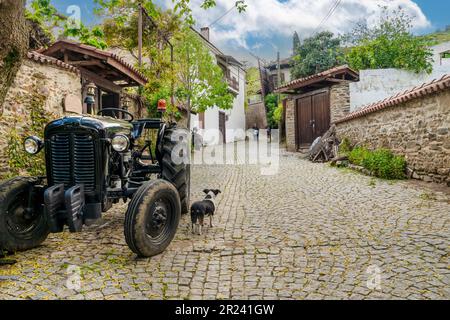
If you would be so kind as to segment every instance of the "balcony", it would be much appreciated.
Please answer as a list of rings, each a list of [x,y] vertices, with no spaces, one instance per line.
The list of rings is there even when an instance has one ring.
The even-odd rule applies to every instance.
[[[231,77],[226,77],[226,80],[228,84],[229,90],[233,93],[237,95],[239,94],[239,82],[235,79],[237,78]]]

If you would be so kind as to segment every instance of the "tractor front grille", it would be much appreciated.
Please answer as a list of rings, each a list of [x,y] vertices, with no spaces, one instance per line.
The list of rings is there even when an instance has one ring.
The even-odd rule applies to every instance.
[[[49,153],[50,159],[50,178],[53,184],[64,184],[68,187],[76,185],[83,184],[85,192],[90,192],[95,191],[95,171],[96,165],[95,161],[94,142],[91,134],[79,133],[55,134],[50,139],[50,149]]]

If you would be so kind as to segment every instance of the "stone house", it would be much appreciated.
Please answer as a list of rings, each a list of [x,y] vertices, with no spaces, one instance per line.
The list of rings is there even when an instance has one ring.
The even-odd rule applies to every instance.
[[[7,94],[0,115],[0,175],[4,175],[8,168],[7,148],[11,133],[14,129],[19,135],[23,134],[30,124],[30,115],[33,109],[37,104],[55,118],[68,114],[93,114],[104,107],[112,107],[125,108],[139,117],[144,106],[141,99],[138,95],[127,93],[126,88],[145,84],[148,80],[133,67],[115,54],[89,46],[80,44],[72,41],[63,40],[57,42],[47,49],[39,52],[29,52],[27,56],[23,61],[14,81]],[[94,104],[88,104],[86,99],[89,95],[89,88],[95,89],[93,94]]]
[[[2,176],[8,172],[8,160],[7,153],[8,141],[13,130],[19,133],[23,132],[29,125],[29,115],[33,106],[37,103],[47,111],[57,117],[81,108],[81,84],[80,79],[81,73],[77,68],[53,58],[41,54],[36,52],[29,52],[23,61],[14,81],[9,89],[1,109],[0,120],[0,175]]]
[[[134,87],[143,86],[148,82],[145,76],[141,73],[130,63],[125,60],[116,53],[100,49],[73,41],[67,40],[59,40],[48,48],[41,51],[42,54],[52,57],[75,67],[80,71],[81,77],[80,79],[82,87],[81,92],[83,105],[80,113],[94,114],[104,108],[112,107],[117,108],[124,108],[138,116],[144,115],[143,102],[138,95],[128,93],[126,89]],[[89,84],[95,84],[94,102],[91,106],[85,103],[88,94]]]
[[[344,65],[307,77],[294,80],[283,85],[276,89],[275,92],[289,95],[285,102],[285,125],[287,149],[293,151],[309,147],[316,138],[322,136],[330,127],[332,123],[348,114],[350,105],[349,88],[350,83],[359,80],[359,75],[357,72]]]

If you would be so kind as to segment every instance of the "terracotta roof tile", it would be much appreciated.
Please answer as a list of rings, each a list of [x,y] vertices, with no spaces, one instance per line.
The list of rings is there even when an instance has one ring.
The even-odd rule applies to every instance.
[[[34,61],[42,64],[53,65],[69,71],[78,75],[80,75],[80,70],[73,66],[65,63],[57,59],[42,54],[35,51],[32,51],[27,53],[27,58]]]
[[[299,88],[319,82],[325,80],[330,77],[333,77],[339,74],[346,73],[352,75],[355,79],[359,78],[359,73],[350,68],[348,65],[342,65],[307,77],[296,79],[281,86],[275,89],[275,92],[280,92],[278,93],[284,92],[291,89],[295,89]]]
[[[450,88],[450,74],[448,74],[439,79],[436,79],[430,82],[419,85],[413,88],[396,94],[391,97],[385,99],[381,101],[365,106],[358,110],[335,122],[337,124],[349,121],[366,115],[375,112],[407,102],[422,97],[445,90]]]

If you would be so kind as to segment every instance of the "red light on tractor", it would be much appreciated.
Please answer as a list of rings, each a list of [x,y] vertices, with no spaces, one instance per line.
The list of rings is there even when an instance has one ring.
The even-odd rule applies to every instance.
[[[158,104],[157,108],[158,112],[165,112],[167,108],[167,103],[165,99],[160,99],[158,102]]]

